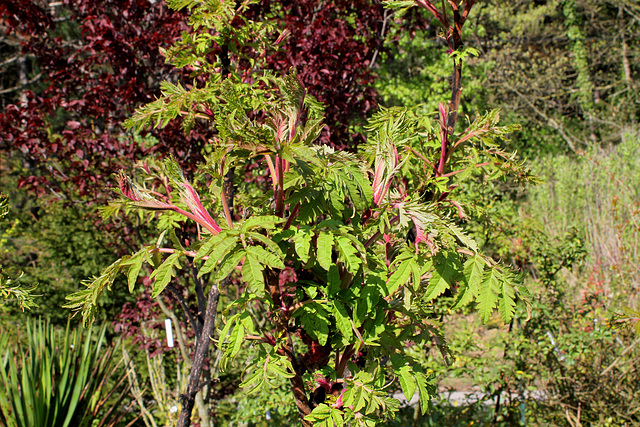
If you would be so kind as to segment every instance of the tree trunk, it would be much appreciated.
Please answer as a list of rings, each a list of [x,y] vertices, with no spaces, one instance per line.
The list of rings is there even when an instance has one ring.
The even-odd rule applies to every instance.
[[[196,396],[200,388],[199,383],[203,368],[215,326],[215,322],[217,311],[217,306],[220,294],[217,284],[212,284],[208,297],[205,319],[202,331],[197,341],[196,350],[186,392],[182,397],[183,406],[177,423],[177,427],[189,427],[191,424],[191,414],[196,402]]]

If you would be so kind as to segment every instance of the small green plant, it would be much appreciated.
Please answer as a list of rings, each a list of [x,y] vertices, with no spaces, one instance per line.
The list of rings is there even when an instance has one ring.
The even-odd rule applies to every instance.
[[[505,323],[512,319],[518,298],[526,294],[518,275],[480,252],[477,243],[464,232],[465,207],[456,200],[456,186],[476,173],[495,179],[509,175],[523,184],[532,178],[514,154],[504,152],[499,144],[516,127],[500,125],[497,110],[477,117],[463,132],[457,132],[463,50],[459,32],[475,1],[460,6],[452,1],[454,27],[450,27],[446,10],[439,11],[427,1],[416,2],[441,20],[454,64],[451,102],[440,105],[436,116],[419,107],[382,109],[367,123],[368,142],[355,154],[315,143],[323,127],[323,106],[303,87],[294,70],[282,77],[257,68],[251,76],[235,74],[232,65],[271,37],[272,27],[244,19],[238,14],[249,3],[186,1],[169,2],[174,7],[189,7],[195,32],[187,35],[166,55],[174,65],[195,70],[192,85],[164,82],[160,99],[139,109],[125,126],[139,132],[180,118],[187,133],[195,120],[207,121],[218,133],[208,146],[207,161],[190,180],[173,159],[141,163],[136,179],[123,172],[117,176],[123,200],[108,211],[136,212],[157,223],[160,235],[156,242],[114,262],[100,276],[85,282],[86,288],[69,296],[67,307],[82,313],[86,325],[94,320],[97,300],[122,271],[132,292],[144,265],[150,266],[154,297],[161,295],[175,278],[190,270],[200,313],[185,313],[197,335],[197,345],[178,425],[189,425],[209,344],[213,340],[221,354],[218,368],[224,371],[250,341],[255,356],[247,363],[241,386],[250,394],[287,381],[303,426],[377,425],[393,418],[401,403],[390,395],[399,386],[408,401],[417,393],[424,414],[436,392],[432,377],[417,366],[406,345],[435,344],[447,357],[447,345],[439,319],[445,311],[475,305],[486,322],[497,310]],[[217,310],[221,289],[235,286],[238,296]],[[179,227],[187,218],[197,225],[197,236],[185,238]],[[211,63],[209,55],[215,44],[234,47],[223,54]],[[262,180],[243,178],[257,169]],[[216,333],[214,327],[219,312],[222,324]],[[263,51],[250,58],[259,62]],[[456,298],[441,299],[447,293]]]
[[[0,335],[0,348],[7,349],[0,360],[0,423],[8,427],[55,427],[112,426],[117,424],[125,413],[117,409],[123,395],[115,374],[116,365],[112,359],[115,347],[105,348],[105,326],[97,334],[68,326],[64,334],[44,321],[29,321],[26,326],[27,344],[23,345],[11,342],[7,334]],[[107,391],[107,385],[115,387]]]
[[[18,307],[22,310],[38,307],[34,300],[34,296],[32,293],[36,287],[26,287],[18,283],[19,280],[22,276],[12,278],[3,271],[2,265],[0,265],[0,299],[5,300],[15,300]],[[5,243],[3,234],[5,233],[3,219],[9,214],[8,196],[4,194],[0,193],[0,228],[0,249],[2,249]]]

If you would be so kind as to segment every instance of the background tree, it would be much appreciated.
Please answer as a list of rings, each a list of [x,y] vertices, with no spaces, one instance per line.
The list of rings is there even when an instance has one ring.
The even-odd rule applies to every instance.
[[[531,158],[548,152],[563,151],[581,152],[595,143],[619,143],[623,137],[637,122],[637,94],[638,66],[630,59],[637,56],[639,8],[634,2],[622,1],[593,2],[586,0],[557,1],[533,2],[486,2],[479,4],[469,24],[464,28],[466,38],[482,53],[479,57],[468,62],[468,79],[464,88],[463,113],[473,117],[476,111],[482,111],[489,105],[501,108],[511,121],[523,124],[522,130],[513,137],[512,144]],[[442,66],[447,57],[436,47],[446,42],[402,33],[400,38],[392,25],[387,37],[397,40],[381,63],[381,78],[376,85],[381,90],[387,105],[410,102],[436,103],[439,94],[446,92],[447,77]],[[418,34],[437,34],[437,26],[421,29]],[[428,86],[422,85],[423,80],[430,82]]]

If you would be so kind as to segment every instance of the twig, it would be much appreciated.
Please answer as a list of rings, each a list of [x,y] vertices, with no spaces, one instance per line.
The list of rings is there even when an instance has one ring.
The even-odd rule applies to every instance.
[[[0,90],[0,94],[2,94],[14,92],[19,90],[35,82],[41,78],[42,77],[42,73],[40,73],[34,77],[26,82],[22,84],[12,87],[6,89]]]
[[[640,343],[640,338],[638,338],[621,353],[619,357],[618,357],[606,368],[601,372],[600,377],[602,377],[607,373],[610,371],[619,364],[622,357],[630,351],[636,346]]]
[[[189,427],[191,423],[190,417],[196,402],[196,395],[198,392],[199,384],[204,364],[212,338],[215,327],[215,322],[217,315],[217,309],[220,293],[217,284],[213,283],[209,292],[203,328],[197,341],[196,348],[186,393],[182,397],[183,406],[177,423],[177,427]],[[228,277],[224,279],[223,283],[230,279]]]
[[[388,9],[384,9],[382,29],[381,30],[378,39],[378,43],[368,67],[371,70],[374,66],[380,51],[383,44],[388,22],[395,14],[395,12],[392,12]]]
[[[203,315],[206,308],[206,299],[204,294],[204,290],[201,282],[198,277],[198,272],[192,258],[191,263],[191,270],[193,279],[195,283],[195,289],[197,297],[198,309],[198,316]]]
[[[576,147],[572,139],[564,130],[563,126],[561,125],[552,118],[548,116],[542,111],[537,108],[529,99],[517,90],[509,85],[505,85],[506,88],[510,90],[524,100],[525,103],[537,114],[541,117],[545,119],[552,128],[556,130],[567,143],[569,147],[573,152],[577,152]]]
[[[169,285],[165,288],[168,289],[179,302],[189,321],[196,334],[197,338],[200,334],[199,327],[199,323],[196,322],[191,311],[186,304],[181,294],[171,285]]]

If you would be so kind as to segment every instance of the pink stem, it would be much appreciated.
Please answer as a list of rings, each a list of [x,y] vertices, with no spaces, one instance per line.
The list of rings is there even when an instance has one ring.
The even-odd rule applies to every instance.
[[[300,205],[299,203],[295,205],[295,206],[290,214],[290,215],[284,227],[284,230],[287,230],[291,225],[293,221],[297,216],[300,209]]]
[[[271,159],[270,155],[265,155],[265,159],[268,165],[271,174],[273,190],[275,195],[277,183],[277,176],[275,168],[272,160]]]
[[[189,218],[193,220],[205,228],[209,231],[214,235],[217,235],[221,230],[219,227],[215,228],[211,225],[203,221],[196,216],[177,207],[174,206],[167,209],[172,210]]]
[[[176,249],[168,248],[154,248],[156,249],[151,249],[149,252],[151,253],[156,252],[173,254],[174,253],[178,251]],[[197,255],[196,252],[190,251],[184,251],[184,254],[188,256],[194,257]],[[209,257],[205,257],[203,258],[207,258]]]
[[[364,244],[365,248],[367,248],[381,237],[383,235],[378,231]],[[394,224],[396,222],[400,219],[399,215],[394,216],[389,222],[390,224]]]

